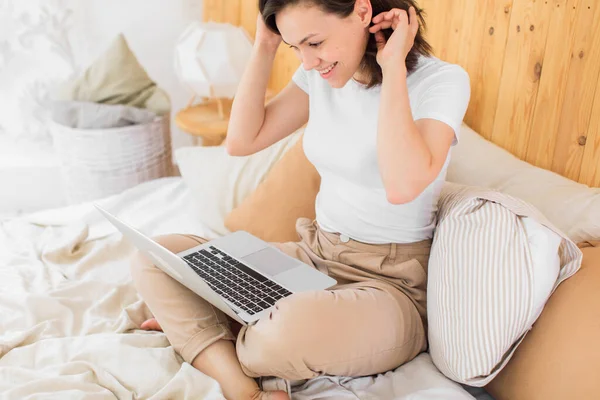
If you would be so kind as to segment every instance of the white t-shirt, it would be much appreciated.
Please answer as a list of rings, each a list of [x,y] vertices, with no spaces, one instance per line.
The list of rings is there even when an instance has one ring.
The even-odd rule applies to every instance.
[[[310,111],[303,141],[304,151],[321,176],[321,185],[316,201],[316,219],[322,229],[329,232],[336,232],[358,241],[369,243],[411,243],[431,238],[436,224],[437,202],[445,178],[450,155],[436,180],[415,200],[407,204],[395,205],[388,202],[378,165],[376,145],[381,86],[368,89],[351,79],[343,88],[333,89],[315,70],[305,71],[301,65],[292,78],[297,85],[309,95]],[[416,69],[407,79],[411,110],[415,121],[426,118],[442,121],[454,129],[457,143],[458,135],[470,98],[469,76],[460,66],[447,63],[436,58],[421,57]]]

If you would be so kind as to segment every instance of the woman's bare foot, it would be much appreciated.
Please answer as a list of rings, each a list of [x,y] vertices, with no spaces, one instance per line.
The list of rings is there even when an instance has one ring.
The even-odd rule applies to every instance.
[[[155,318],[150,318],[142,323],[140,327],[140,328],[144,330],[161,331],[162,333],[162,328],[158,322]],[[234,321],[230,321],[231,330],[233,335],[237,337],[238,334],[242,327],[238,322]]]
[[[258,390],[250,399],[253,400],[290,400],[290,398],[285,391],[272,391],[266,392]]]
[[[242,395],[238,392],[234,397],[246,400],[290,400],[290,398],[285,391],[261,391],[253,380],[245,376],[243,377],[257,389],[249,389],[253,391],[248,395]],[[162,328],[155,318],[150,318],[141,324],[140,328],[144,330],[162,331]],[[236,336],[242,326],[236,323],[232,327],[236,334]],[[197,368],[203,370],[196,365],[193,365]],[[235,355],[235,349],[231,354]],[[231,348],[233,350],[233,346],[230,342]],[[239,367],[239,361],[237,365]],[[235,358],[236,362],[237,358]]]
[[[144,330],[162,331],[162,329],[160,325],[156,319],[152,318],[145,321],[141,324],[140,328]]]

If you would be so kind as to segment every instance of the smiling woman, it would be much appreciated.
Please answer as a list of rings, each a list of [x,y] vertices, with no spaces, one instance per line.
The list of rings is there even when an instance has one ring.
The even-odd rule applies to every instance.
[[[568,1],[572,6],[564,6],[565,1],[545,2],[525,0],[489,1],[474,2],[475,7],[467,7],[467,0],[415,0],[428,24],[425,37],[434,50],[434,54],[442,60],[462,66],[471,77],[472,95],[465,122],[479,134],[523,160],[571,179],[595,187],[600,186],[600,82],[600,53],[594,50],[600,47],[600,4],[595,0]],[[241,25],[254,36],[258,9],[255,1],[228,0],[225,8],[221,0],[204,0],[204,18]],[[269,82],[270,89],[277,93],[286,86],[299,65],[297,54],[286,46],[281,46],[275,59]],[[372,1],[373,7],[380,2]]]
[[[184,359],[219,382],[228,399],[287,399],[285,392],[265,393],[251,377],[274,376],[293,380],[325,375],[360,376],[384,372],[409,361],[427,347],[426,293],[432,233],[438,220],[437,205],[452,146],[460,140],[460,128],[469,100],[469,77],[457,62],[474,74],[476,100],[470,117],[485,128],[484,135],[498,135],[522,154],[559,153],[568,148],[556,140],[541,141],[546,131],[560,132],[553,124],[559,120],[568,128],[561,138],[580,134],[573,121],[590,127],[590,139],[582,138],[580,146],[600,141],[593,138],[600,120],[589,116],[600,104],[598,53],[600,10],[593,0],[578,1],[578,7],[556,7],[556,3],[525,0],[479,2],[472,8],[461,7],[465,0],[420,0],[431,12],[429,40],[449,63],[416,50],[423,27],[422,13],[408,1],[389,2],[391,8],[379,10],[382,0],[337,0],[332,12],[333,0],[261,0],[258,19],[255,4],[245,0],[205,0],[205,18],[243,25],[255,38],[253,53],[234,101],[226,147],[232,155],[249,155],[269,146],[307,124],[300,148],[322,177],[315,205],[316,219],[299,219],[296,225],[299,242],[274,243],[279,249],[338,280],[339,284],[326,291],[295,293],[278,302],[271,316],[238,331],[229,319],[139,256],[133,266],[134,281],[156,317],[143,326],[165,329],[167,337]],[[174,252],[187,248],[204,239],[173,235],[159,240]],[[600,177],[599,145],[585,148],[585,161]],[[362,67],[364,58],[373,55],[382,81],[372,81],[375,75]],[[269,85],[280,93],[265,106],[263,97]],[[556,109],[576,115],[563,118],[551,112]],[[416,64],[406,62],[416,53]],[[531,137],[533,125],[541,132]],[[562,79],[564,71],[569,69],[569,79]],[[578,102],[569,101],[580,91]],[[553,71],[545,79],[542,71]]]
[[[347,18],[353,13],[355,6],[355,0],[343,1],[306,1],[300,0],[290,1],[280,0],[278,1],[260,1],[259,8],[267,26],[282,36],[285,43],[298,52],[300,46],[316,48],[328,47],[321,52],[334,52],[330,56],[344,55],[344,61],[336,61],[346,65],[346,75],[359,69],[367,78],[367,86],[371,87],[381,83],[382,77],[381,69],[376,59],[378,50],[376,35],[362,37],[362,31],[352,30],[353,26]],[[416,67],[419,56],[429,56],[432,52],[431,47],[425,39],[424,34],[426,24],[421,11],[413,0],[381,0],[372,2],[372,16],[380,16],[378,20],[374,18],[371,25],[377,30],[378,25],[383,36],[379,39],[385,43],[394,31],[390,29],[393,15],[389,13],[389,18],[385,18],[384,13],[396,8],[408,12],[411,7],[415,9],[418,20],[418,31],[415,36],[413,46],[406,57],[407,71],[412,72]],[[306,23],[313,24],[312,29],[320,34],[312,33],[297,42],[298,46],[286,42],[286,32],[281,32],[277,25],[285,26],[291,28],[311,26]],[[294,5],[298,5],[306,11],[300,15],[301,21],[284,21],[289,14],[284,10]],[[327,44],[322,40],[326,35],[329,39]],[[312,8],[311,5],[320,5]],[[338,79],[343,82],[343,77]]]
[[[438,200],[450,158],[450,147],[459,141],[460,127],[468,105],[470,92],[469,77],[462,68],[430,56],[430,48],[423,36],[423,18],[412,0],[260,0],[253,51],[233,101],[225,147],[232,156],[250,155],[276,143],[306,124],[302,144],[307,158],[322,177],[313,220],[299,220],[296,228],[301,241],[275,244],[282,251],[327,274],[339,282],[329,290],[296,293],[278,302],[271,316],[243,328],[234,336],[225,315],[200,298],[170,295],[164,291],[151,291],[150,287],[170,287],[173,291],[186,290],[140,258],[134,266],[134,275],[142,295],[154,310],[169,339],[181,344],[182,356],[196,367],[219,381],[227,397],[262,396],[251,377],[272,376],[288,379],[308,379],[321,375],[362,376],[386,372],[411,360],[427,348],[426,294],[428,259],[436,220]],[[284,89],[265,106],[264,99],[278,49],[285,40],[302,63]],[[183,246],[182,238],[172,237],[169,246]],[[181,310],[194,310],[194,315],[183,315]],[[178,321],[193,321],[193,326]]]

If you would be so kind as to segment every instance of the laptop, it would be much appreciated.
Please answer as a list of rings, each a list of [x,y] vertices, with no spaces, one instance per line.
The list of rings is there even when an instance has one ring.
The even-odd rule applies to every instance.
[[[331,287],[338,282],[314,268],[284,253],[275,247],[245,231],[238,231],[210,241],[176,254],[162,246],[97,205],[94,206],[131,242],[159,268],[232,318],[243,325],[251,324],[268,314],[277,301],[296,292],[323,290]]]

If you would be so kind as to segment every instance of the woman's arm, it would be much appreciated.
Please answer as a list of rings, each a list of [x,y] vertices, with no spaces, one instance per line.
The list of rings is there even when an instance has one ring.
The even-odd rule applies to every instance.
[[[378,49],[377,60],[381,67],[383,76],[381,92],[377,145],[379,167],[389,203],[401,204],[410,202],[420,195],[435,179],[442,169],[455,136],[456,123],[459,118],[462,122],[466,108],[463,94],[463,75],[457,77],[451,70],[449,76],[442,76],[443,82],[433,82],[433,86],[424,94],[426,106],[423,112],[416,110],[422,117],[414,121],[408,94],[406,58],[414,43],[419,27],[419,23],[415,8],[411,6],[408,12],[396,8],[373,17],[370,33],[375,34]],[[391,28],[395,31],[386,42],[382,30]],[[443,114],[444,120],[451,121],[452,126],[440,121],[439,114]]]
[[[455,137],[454,130],[445,123],[431,119],[413,120],[409,99],[405,66],[401,64],[394,70],[388,70],[384,71],[382,84],[377,143],[378,159],[380,171],[389,202],[395,204],[402,204],[412,201],[422,193],[428,185],[432,183],[439,174],[446,160],[450,148]]]
[[[263,124],[265,115],[265,96],[275,54],[276,48],[256,43],[254,47],[248,64],[245,69],[234,99],[231,112],[226,140],[226,146],[230,154],[235,155],[248,149],[258,134]]]
[[[308,95],[292,82],[274,99],[265,108],[265,95],[276,52],[282,38],[267,29],[259,15],[257,19],[257,34],[251,58],[244,72],[233,102],[225,145],[229,154],[236,156],[246,156],[257,152],[265,148],[291,134],[307,122],[308,118]]]

